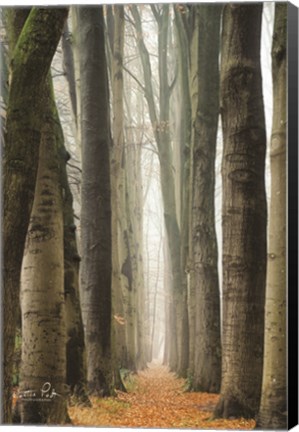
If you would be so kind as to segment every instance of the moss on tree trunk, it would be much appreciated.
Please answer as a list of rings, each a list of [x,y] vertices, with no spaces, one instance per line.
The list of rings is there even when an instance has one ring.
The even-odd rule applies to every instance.
[[[19,298],[19,283],[22,259],[25,241],[33,200],[38,161],[38,157],[41,134],[40,130],[43,119],[41,115],[44,95],[44,88],[47,75],[68,12],[68,8],[33,8],[18,39],[11,61],[11,75],[6,128],[3,170],[4,212],[3,230],[4,284],[4,293],[3,302],[4,306],[3,329],[4,342],[3,346],[4,380],[4,411],[3,420],[6,424],[11,422],[12,372],[12,359],[14,347],[15,321]]]

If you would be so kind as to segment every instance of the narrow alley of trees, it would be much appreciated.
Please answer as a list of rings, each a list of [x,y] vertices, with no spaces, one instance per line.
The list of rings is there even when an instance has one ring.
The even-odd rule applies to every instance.
[[[286,73],[287,3],[170,4],[162,4],[15,8],[5,6],[1,11],[1,104],[3,159],[3,391],[2,422],[29,424],[70,424],[68,408],[77,404],[93,409],[93,398],[118,397],[119,392],[127,392],[126,377],[146,369],[152,360],[166,366],[186,383],[186,391],[220,394],[212,418],[254,418],[259,429],[287,428],[286,349]]]

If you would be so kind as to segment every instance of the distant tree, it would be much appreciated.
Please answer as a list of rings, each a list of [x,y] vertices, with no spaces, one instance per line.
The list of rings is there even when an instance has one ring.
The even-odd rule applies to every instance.
[[[264,173],[266,141],[260,58],[260,44],[262,3],[255,4],[228,4],[224,7],[221,60],[221,107],[223,134],[222,178],[223,190],[222,224],[223,236],[223,316],[221,396],[214,412],[216,417],[239,417],[252,418],[257,414],[260,401],[263,359],[264,317],[266,263],[266,224],[267,220]]]
[[[105,51],[105,45],[103,7],[78,7],[78,21],[80,32],[80,76],[81,108],[82,162],[81,238],[82,256],[81,279],[81,301],[87,356],[87,376],[88,386],[91,393],[105,396],[112,394],[111,333],[111,280],[112,276],[111,203],[109,150],[111,146],[108,75]]]
[[[3,420],[6,424],[11,422],[12,372],[12,359],[14,347],[14,339],[18,304],[19,300],[19,283],[24,246],[33,200],[41,135],[40,131],[43,120],[40,109],[43,105],[44,88],[51,62],[57,46],[68,11],[68,8],[33,8],[19,37],[12,56],[10,85],[5,136],[4,162],[3,167],[4,218],[3,222],[4,292],[3,302],[4,306],[3,328],[4,342],[3,346],[4,378],[4,411]]]
[[[191,388],[194,390],[214,393],[220,391],[221,371],[220,309],[220,298],[218,276],[218,257],[215,224],[215,211],[214,207],[215,191],[215,166],[216,144],[219,109],[219,65],[220,23],[222,5],[192,5],[192,32],[190,59],[190,82],[192,110],[191,168],[190,191],[190,228],[189,259],[190,284],[189,303],[195,315],[190,317],[190,324],[195,327],[189,332],[195,339],[191,342],[194,358],[190,359],[192,380]]]
[[[63,71],[68,82],[69,96],[71,104],[71,110],[75,124],[77,125],[77,95],[75,74],[74,59],[73,51],[72,36],[69,29],[68,22],[66,22],[63,31],[61,40],[61,44],[63,56]]]
[[[122,259],[121,252],[123,239],[122,232],[122,220],[126,220],[126,211],[124,207],[125,201],[124,187],[123,182],[125,177],[124,152],[124,101],[123,96],[124,92],[123,71],[124,31],[124,10],[122,5],[117,6],[107,6],[107,30],[109,44],[112,97],[112,131],[113,137],[110,160],[111,166],[111,197],[112,219],[112,243],[113,247],[112,252],[112,308],[113,350],[115,366],[115,384],[116,388],[123,388],[119,373],[120,368],[129,368],[128,358],[127,335],[126,329],[127,323],[125,314],[124,295],[123,291],[125,288],[121,274],[122,266]]]
[[[131,302],[133,309],[134,334],[135,344],[135,360],[136,369],[143,369],[146,365],[145,331],[144,322],[145,315],[144,310],[145,306],[144,285],[143,252],[143,204],[142,187],[141,164],[142,139],[143,131],[130,126],[133,122],[134,115],[131,110],[132,102],[128,102],[130,95],[127,95],[126,114],[127,126],[125,129],[125,153],[124,157],[125,177],[125,187],[127,223],[126,235],[125,236],[128,240],[128,249],[130,256],[132,283],[132,297]],[[140,111],[139,98],[137,104],[136,118],[142,115]]]
[[[272,52],[273,102],[274,102],[272,132],[270,153],[271,167],[271,195],[269,221],[269,244],[268,251],[266,297],[265,316],[265,334],[263,379],[261,403],[256,427],[263,429],[287,429],[287,402],[286,361],[287,357],[286,346],[286,256],[286,106],[287,100],[286,69],[287,10],[288,4],[275,3],[275,17]]]
[[[66,69],[67,73],[67,77],[69,84],[69,90],[70,96],[74,100],[74,91],[75,89],[76,101],[76,105],[72,104],[72,107],[76,106],[76,116],[74,118],[76,127],[75,132],[76,145],[78,149],[78,157],[81,162],[82,145],[81,140],[81,90],[80,67],[80,40],[79,17],[79,13],[80,7],[73,5],[70,9],[71,22],[72,28],[71,39],[68,38],[67,43],[62,45],[64,56],[64,61],[65,67],[68,66]],[[72,60],[71,55],[69,52],[69,47],[70,43],[72,50]],[[71,67],[74,66],[74,73],[71,72]],[[75,81],[75,86],[73,85],[72,80],[72,76]],[[73,114],[75,116],[75,112],[73,109]]]
[[[188,15],[188,6],[174,5],[174,27],[170,28],[173,33],[173,41],[170,45],[169,54],[174,64],[175,73],[174,77],[175,83],[170,104],[171,116],[171,124],[173,124],[173,159],[175,176],[176,196],[179,223],[180,227],[180,250],[182,274],[182,291],[183,295],[182,310],[182,329],[183,339],[181,349],[179,372],[182,375],[186,376],[186,372],[189,367],[190,353],[190,332],[188,302],[187,266],[189,250],[189,218],[190,208],[189,204],[190,194],[190,153],[191,131],[191,103],[189,85],[190,45],[189,25],[186,15]]]
[[[156,98],[153,86],[152,69],[149,53],[144,41],[141,16],[136,5],[132,5],[131,10],[137,35],[137,45],[142,67],[144,79],[143,89],[148,106],[148,110],[154,136],[157,144],[160,166],[161,187],[164,209],[164,218],[169,246],[170,258],[172,273],[172,291],[173,301],[169,304],[173,307],[169,315],[170,320],[169,324],[171,335],[168,339],[170,345],[169,350],[169,362],[172,369],[178,371],[182,375],[186,374],[187,364],[183,361],[185,352],[185,344],[187,337],[183,332],[187,309],[187,297],[183,289],[182,279],[185,275],[182,269],[181,256],[180,229],[177,214],[177,208],[173,167],[173,156],[171,144],[170,121],[170,97],[174,82],[169,84],[167,55],[169,24],[169,5],[165,4],[161,7],[152,5],[151,9],[157,23],[158,31],[158,63],[159,91],[158,104],[156,104]]]

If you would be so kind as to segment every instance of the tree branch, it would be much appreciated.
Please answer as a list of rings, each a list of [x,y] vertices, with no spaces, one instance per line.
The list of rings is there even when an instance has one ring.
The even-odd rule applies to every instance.
[[[161,17],[157,9],[156,10],[156,6],[153,4],[150,5],[150,6],[153,14],[158,24],[160,23],[161,19]]]
[[[78,167],[74,165],[69,163],[70,162],[67,162],[67,166],[68,166],[77,170],[81,173],[82,173],[82,170]]]
[[[169,93],[171,94],[175,86],[177,80],[178,74],[178,69],[177,64],[176,62],[176,67],[174,79],[173,80],[169,87]]]
[[[123,65],[123,69],[132,77],[141,88],[143,91],[144,92],[146,91],[145,87],[144,87],[134,74],[127,68]]]

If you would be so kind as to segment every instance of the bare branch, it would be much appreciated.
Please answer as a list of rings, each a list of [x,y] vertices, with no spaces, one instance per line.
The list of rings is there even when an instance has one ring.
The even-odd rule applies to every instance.
[[[159,155],[159,154],[157,150],[153,147],[147,147],[143,145],[142,148],[145,150],[147,150],[157,155],[158,157]]]
[[[176,64],[176,66],[175,75],[173,80],[169,87],[169,90],[170,94],[171,94],[175,86],[177,80],[178,74],[178,68]]]
[[[159,11],[157,10],[155,5],[153,4],[150,5],[150,6],[153,14],[158,24],[160,22],[161,18]]]
[[[68,166],[77,170],[81,173],[82,173],[82,170],[78,167],[74,165],[69,163],[68,161],[67,164]]]
[[[54,75],[52,75],[52,78],[56,78],[59,77],[67,75],[66,74],[62,72],[63,73],[58,73]]]
[[[141,88],[143,91],[144,92],[145,92],[145,88],[137,78],[133,73],[132,75],[132,72],[123,65],[123,69],[134,79]]]

